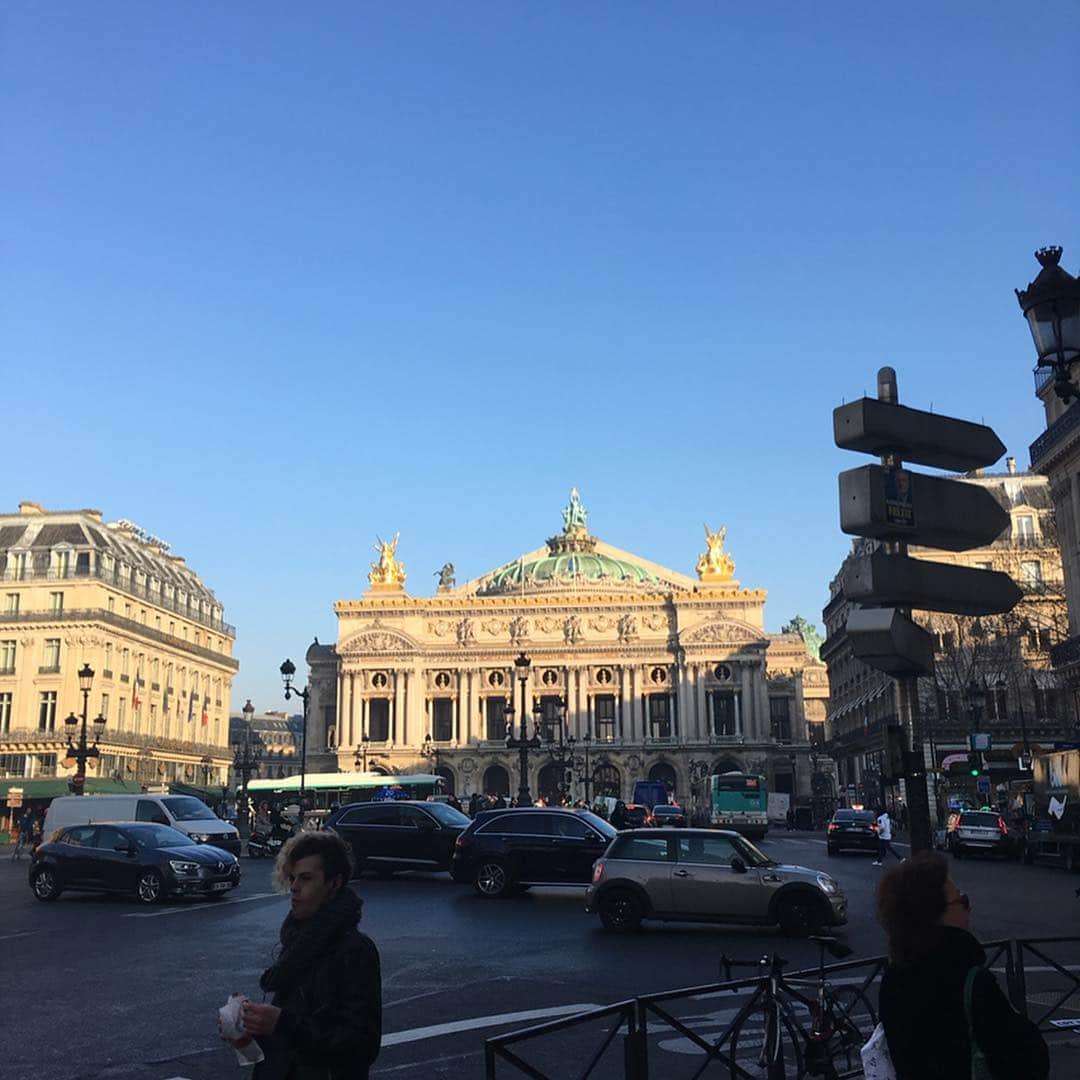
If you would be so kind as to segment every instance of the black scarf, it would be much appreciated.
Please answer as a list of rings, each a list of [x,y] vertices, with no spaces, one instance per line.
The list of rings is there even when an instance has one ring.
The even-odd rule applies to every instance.
[[[264,991],[283,992],[292,988],[305,976],[310,974],[312,967],[342,935],[357,924],[361,916],[362,900],[347,886],[341,889],[308,919],[298,920],[290,913],[283,922],[280,933],[280,949],[276,961],[261,975],[260,984]]]

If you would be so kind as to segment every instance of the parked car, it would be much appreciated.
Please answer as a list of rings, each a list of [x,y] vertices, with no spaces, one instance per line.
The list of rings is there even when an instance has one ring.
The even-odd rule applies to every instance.
[[[452,878],[459,883],[472,883],[479,894],[486,898],[500,897],[533,885],[588,885],[592,877],[593,864],[618,832],[608,823],[589,811],[551,808],[517,808],[481,812],[457,839],[451,867]]]
[[[975,853],[996,854],[1010,859],[1020,854],[1019,847],[1004,820],[996,811],[962,811],[951,823],[948,835],[948,846],[955,858],[961,858],[966,854]]]
[[[632,829],[647,826],[650,813],[649,807],[639,804],[631,803],[625,805],[624,829]]]
[[[221,897],[239,886],[241,875],[238,859],[230,853],[210,845],[193,842],[187,835],[171,827],[150,823],[78,824],[57,830],[52,839],[36,848],[29,870],[29,883],[37,900],[54,901],[65,889],[130,894],[142,903],[151,905],[171,895]]]
[[[447,804],[431,801],[400,800],[350,803],[334,811],[326,820],[324,828],[335,831],[352,846],[354,857],[354,874],[359,877],[365,870],[372,870],[386,878],[399,871],[449,871],[456,840],[470,823],[468,817]]]
[[[870,811],[849,809],[837,809],[827,827],[827,851],[829,855],[837,855],[844,850],[870,851],[876,854],[879,850],[879,833],[876,816]]]
[[[615,931],[635,930],[643,919],[771,925],[778,924],[788,935],[801,936],[847,922],[847,901],[837,882],[823,871],[776,862],[735,831],[679,828],[620,832],[594,866],[592,883],[586,895],[586,910],[597,914],[605,928]]]
[[[657,804],[653,809],[647,820],[647,824],[654,827],[685,827],[687,823],[686,813],[682,807],[672,804],[661,805]]]
[[[108,822],[148,822],[169,826],[185,834],[192,843],[207,843],[235,855],[240,854],[240,836],[235,827],[217,817],[211,809],[197,797],[181,795],[133,794],[83,796],[63,796],[52,799],[46,815],[43,834],[47,840],[58,829],[69,825]]]

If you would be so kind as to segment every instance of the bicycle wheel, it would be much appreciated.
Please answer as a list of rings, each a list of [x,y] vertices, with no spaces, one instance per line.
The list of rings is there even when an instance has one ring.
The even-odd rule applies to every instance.
[[[732,1080],[774,1080],[778,1078],[803,1075],[803,1061],[801,1041],[795,1025],[784,1008],[779,1008],[776,1013],[779,1021],[777,1029],[772,1029],[768,1021],[774,1006],[763,1003],[752,1009],[732,1032],[729,1053]],[[779,1048],[775,1045],[778,1036]]]
[[[831,987],[826,990],[826,1001],[834,1026],[834,1032],[829,1044],[832,1060],[836,1068],[841,1071],[861,1067],[861,1048],[866,1043],[877,1024],[877,1014],[871,1001],[863,991],[855,987]]]

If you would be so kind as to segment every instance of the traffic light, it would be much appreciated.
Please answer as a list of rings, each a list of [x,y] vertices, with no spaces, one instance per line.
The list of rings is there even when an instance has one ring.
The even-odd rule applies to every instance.
[[[980,777],[984,771],[982,757],[981,753],[975,752],[968,755],[969,769],[969,774],[974,778]]]
[[[905,730],[901,724],[888,724],[885,729],[885,742],[882,763],[883,778],[890,781],[897,781],[905,775],[904,766],[904,753],[907,747]]]

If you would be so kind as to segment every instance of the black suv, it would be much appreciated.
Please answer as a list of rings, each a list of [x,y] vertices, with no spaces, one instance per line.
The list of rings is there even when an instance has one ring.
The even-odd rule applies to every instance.
[[[618,833],[610,824],[588,811],[550,808],[517,808],[481,812],[457,840],[450,874],[458,883],[471,883],[482,897],[499,897],[532,885],[587,885],[591,881],[593,865]]]
[[[437,802],[400,800],[351,803],[336,810],[325,821],[324,828],[333,830],[351,845],[354,855],[355,875],[359,877],[364,870],[373,870],[381,876],[388,877],[401,870],[449,871],[456,840],[471,822],[469,818],[449,805]]]

